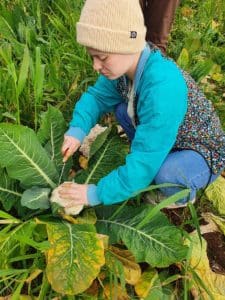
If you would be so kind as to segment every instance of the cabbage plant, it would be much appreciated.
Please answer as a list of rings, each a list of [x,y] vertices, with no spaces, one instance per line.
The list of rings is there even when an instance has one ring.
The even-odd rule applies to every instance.
[[[49,199],[51,192],[59,183],[62,161],[60,150],[64,133],[66,129],[66,123],[61,113],[55,108],[49,106],[48,111],[43,114],[40,127],[37,133],[25,126],[5,123],[0,123],[0,199],[3,209],[0,213],[2,226],[0,233],[0,267],[1,281],[9,290],[14,291],[18,294],[27,287],[28,292],[34,284],[39,294],[39,299],[47,299],[49,290],[58,295],[70,295],[85,294],[93,283],[98,282],[98,294],[102,291],[108,279],[107,274],[113,274],[115,278],[119,277],[120,284],[125,287],[126,282],[134,286],[140,280],[141,270],[138,264],[144,262],[153,268],[164,268],[174,263],[185,259],[188,247],[183,245],[183,235],[182,231],[170,223],[164,214],[159,211],[152,213],[154,208],[150,205],[139,205],[134,201],[120,205],[102,206],[84,209],[81,214],[75,217],[67,216],[58,209],[59,214],[55,215],[51,209]],[[108,129],[96,138],[91,148],[87,169],[79,172],[75,178],[77,182],[95,183],[114,168],[124,163],[128,147],[113,129]],[[63,176],[63,180],[67,180],[72,163],[70,159]],[[123,248],[124,252],[125,258],[118,254]],[[135,273],[132,279],[128,276]],[[112,267],[119,266],[116,270]],[[16,210],[18,215],[14,217]]]

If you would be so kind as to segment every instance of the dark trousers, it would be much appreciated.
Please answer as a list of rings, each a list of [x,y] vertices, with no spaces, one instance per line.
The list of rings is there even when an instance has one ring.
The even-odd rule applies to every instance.
[[[168,39],[176,9],[179,3],[179,0],[140,0],[143,11],[145,22],[147,29],[146,40],[151,42],[157,46],[165,53],[168,41]]]

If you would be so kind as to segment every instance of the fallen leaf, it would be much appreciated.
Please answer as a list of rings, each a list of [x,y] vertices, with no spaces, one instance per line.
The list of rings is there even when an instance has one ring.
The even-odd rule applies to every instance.
[[[135,285],[137,283],[141,276],[141,269],[138,263],[136,263],[135,259],[132,253],[128,250],[120,249],[116,247],[112,246],[108,249],[110,250],[110,255],[108,259],[106,260],[106,264],[110,269],[115,270],[116,262],[120,262],[122,265],[125,278],[126,282],[131,285]],[[116,273],[119,273],[119,270],[116,270]]]
[[[215,215],[211,213],[204,213],[206,214],[202,214],[202,215],[207,222],[211,222],[213,221],[215,225],[216,223],[217,228],[219,228],[223,233],[225,236],[225,219],[221,217]]]
[[[157,270],[148,268],[148,270],[143,273],[139,281],[135,286],[135,291],[139,298],[142,299],[162,299],[163,294],[162,289],[161,283],[159,278]]]
[[[104,287],[104,291],[105,299],[110,300],[130,300],[130,298],[125,290],[122,289],[121,285],[117,284],[119,285],[114,286],[110,286],[110,284],[106,284]]]
[[[194,271],[198,276],[204,284],[208,291],[212,295],[212,299],[221,300],[225,300],[225,275],[217,274],[212,271],[210,267],[206,249],[207,248],[207,244],[204,238],[202,238],[202,247],[198,235],[196,232],[189,234],[190,239],[186,240],[186,244],[192,245],[192,250],[189,262]],[[196,298],[196,291],[198,291],[198,295],[201,299],[206,300],[210,299],[209,295],[206,291],[201,285],[199,281],[190,272],[190,276],[192,276],[193,289]],[[199,297],[195,299],[200,299]]]
[[[205,193],[209,201],[212,202],[213,206],[217,209],[220,214],[224,215],[225,213],[225,179],[221,176],[219,176],[213,183],[209,185],[205,191]]]

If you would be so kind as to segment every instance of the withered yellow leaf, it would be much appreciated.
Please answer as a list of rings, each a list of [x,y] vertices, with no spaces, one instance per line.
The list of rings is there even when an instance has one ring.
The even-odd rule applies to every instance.
[[[220,214],[224,215],[225,213],[225,179],[221,176],[219,176],[214,182],[209,185],[205,191],[205,193],[209,201],[212,202],[213,206],[217,209]]]
[[[161,283],[159,278],[158,276],[158,272],[154,269],[149,269],[143,273],[139,281],[135,286],[135,291],[139,298],[144,299],[147,297],[149,297],[146,299],[161,299],[162,293]]]
[[[108,248],[109,236],[101,234],[97,234],[97,236],[102,242],[104,246],[104,249],[107,249]]]
[[[137,283],[141,276],[141,269],[138,263],[135,262],[135,259],[132,253],[128,250],[120,249],[116,247],[112,246],[110,248],[110,253],[111,253],[110,257],[106,261],[107,266],[114,271],[115,263],[117,261],[118,261],[122,264],[124,272],[125,279],[127,283],[131,285],[135,285]],[[120,271],[116,270],[117,274]]]
[[[202,247],[197,233],[195,232],[190,235],[190,240],[192,241],[186,240],[186,244],[192,244],[192,251],[190,261],[191,266],[200,278],[207,288],[209,292],[212,295],[213,299],[220,300],[225,300],[225,276],[217,273],[213,272],[210,267],[206,249],[207,245],[206,241],[202,237]],[[203,288],[196,280],[192,279],[195,290],[201,290],[201,299],[208,300],[210,298],[207,292]]]
[[[79,164],[81,168],[86,169],[88,168],[88,158],[84,157],[85,156],[80,155],[79,160]]]
[[[108,284],[104,286],[104,293],[105,299],[119,300],[130,300],[130,298],[126,291],[123,290],[121,286],[119,284],[115,286],[110,286],[110,284]]]
[[[48,280],[54,290],[61,294],[74,295],[81,293],[88,289],[99,273],[101,268],[105,262],[103,241],[99,239],[95,232],[80,231],[85,225],[75,225],[67,223],[59,223],[55,224],[47,224],[48,239],[51,245],[46,254],[47,258],[47,263],[46,272]],[[87,225],[86,228],[87,229],[92,225]]]

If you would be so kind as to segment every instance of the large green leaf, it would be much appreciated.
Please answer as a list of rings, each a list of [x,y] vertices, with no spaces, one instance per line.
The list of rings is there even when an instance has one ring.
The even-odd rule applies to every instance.
[[[72,225],[68,223],[64,223],[60,224],[48,224],[47,227],[48,235],[51,246],[47,253],[47,268],[46,270],[48,279],[51,284],[53,289],[58,292],[63,294],[72,295],[78,294],[86,290],[97,276],[101,267],[105,262],[103,241],[99,239],[95,232],[81,231],[83,225]]]
[[[21,182],[23,186],[27,187],[38,186],[49,186],[53,188],[55,187],[55,183],[58,179],[58,173],[53,162],[49,158],[46,152],[42,147],[37,138],[33,130],[23,126],[1,123],[0,126],[0,163],[2,167],[6,167],[8,175],[12,178],[17,179]]]
[[[110,236],[110,242],[112,243],[119,242],[121,239],[127,247],[134,255],[137,262],[146,262],[155,267],[166,267],[173,263],[183,260],[186,256],[187,248],[183,245],[182,232],[173,225],[169,223],[168,219],[161,213],[157,213],[151,220],[140,229],[136,229],[138,225],[152,209],[151,205],[143,206],[135,208],[127,206],[111,219],[111,217],[119,206],[107,207],[96,207],[96,211],[98,219],[97,226],[99,232]]]
[[[96,183],[104,176],[114,169],[122,165],[125,161],[125,157],[128,152],[128,146],[119,136],[115,134],[113,129],[109,135],[107,130],[100,135],[99,136],[97,142],[101,144],[102,139],[106,141],[103,144],[100,148],[94,143],[89,153],[97,152],[91,158],[88,165],[88,168],[75,177],[75,181],[79,183]],[[99,149],[96,151],[96,147]]]
[[[0,200],[5,210],[7,210],[7,211],[11,209],[14,203],[20,199],[22,194],[20,192],[19,194],[18,186],[18,182],[9,178],[9,177],[5,171],[4,169],[0,169]]]
[[[185,48],[183,48],[177,60],[177,64],[183,69],[187,69],[187,68],[189,64],[190,59],[189,58],[189,53],[187,49]]]
[[[41,124],[39,129],[37,135],[41,143],[49,154],[51,160],[54,161],[59,172],[60,172],[63,163],[62,160],[61,148],[63,141],[64,134],[67,128],[66,123],[62,114],[59,110],[49,105],[46,112],[42,114],[41,119]],[[67,161],[66,168],[63,175],[64,175],[63,179],[68,180],[68,173],[70,169],[72,164],[72,160],[71,159]]]
[[[95,141],[92,144],[90,150],[89,159],[102,147],[106,140],[111,130],[111,128],[109,128],[107,129],[96,137]]]
[[[194,67],[191,73],[191,76],[198,82],[200,82],[203,78],[209,74],[212,69],[214,65],[214,62],[210,59],[205,59],[207,60],[197,62]]]
[[[48,209],[50,206],[49,197],[51,189],[49,188],[45,188],[35,187],[35,186],[25,191],[22,196],[21,201],[22,206],[25,206],[31,209]]]

